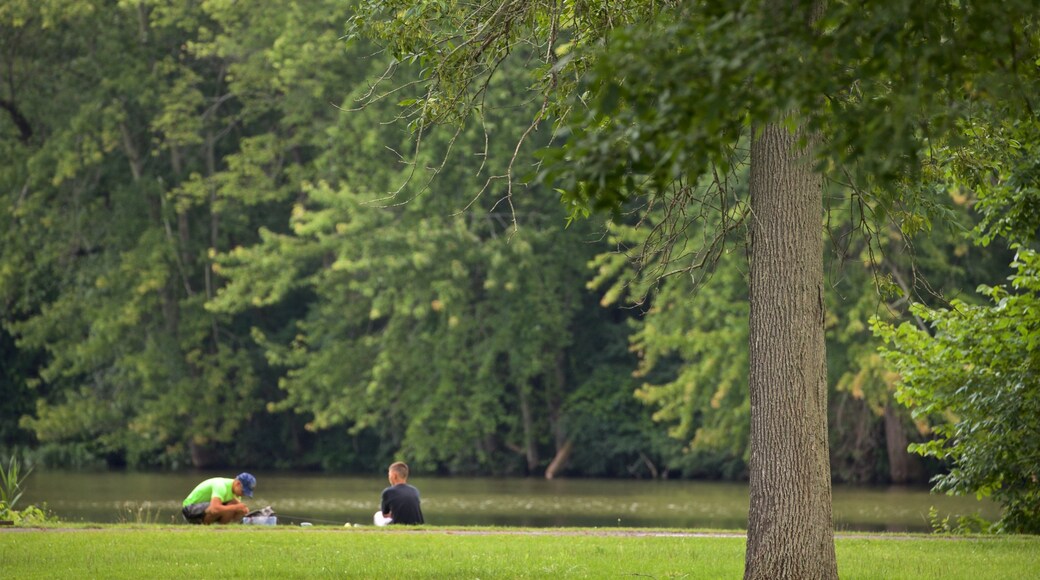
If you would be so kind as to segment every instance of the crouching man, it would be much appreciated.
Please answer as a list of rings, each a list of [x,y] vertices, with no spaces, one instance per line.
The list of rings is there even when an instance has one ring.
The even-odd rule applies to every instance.
[[[240,522],[249,511],[247,506],[241,502],[241,497],[252,497],[256,481],[253,475],[243,472],[233,479],[219,477],[208,479],[198,484],[183,502],[182,514],[187,522],[194,524],[224,524]]]

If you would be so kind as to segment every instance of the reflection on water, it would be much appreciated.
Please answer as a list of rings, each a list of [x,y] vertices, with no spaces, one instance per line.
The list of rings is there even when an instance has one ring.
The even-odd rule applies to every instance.
[[[485,525],[551,527],[644,527],[745,529],[747,523],[748,493],[747,484],[714,482],[572,479],[443,478],[415,477],[410,481],[421,490],[426,522],[435,525]],[[181,523],[180,502],[200,480],[214,476],[234,477],[235,472],[149,473],[121,472],[96,473],[37,471],[30,476],[21,505],[43,502],[63,520],[95,522],[149,521]],[[309,521],[316,524],[370,523],[386,480],[383,475],[351,476],[256,472],[258,483],[255,497],[247,503],[254,507],[273,506],[282,524]],[[963,498],[935,495],[922,488],[884,487],[834,487],[834,514],[836,529],[872,531],[929,531],[928,510],[934,505],[941,515],[978,513],[989,520],[999,517],[999,508],[992,503]]]

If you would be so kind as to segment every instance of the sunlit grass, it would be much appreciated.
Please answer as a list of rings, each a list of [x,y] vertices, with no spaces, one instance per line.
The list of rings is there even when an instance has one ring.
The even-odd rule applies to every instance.
[[[607,530],[488,528],[457,528],[397,529],[266,526],[199,527],[141,524],[42,530],[0,531],[0,560],[5,578],[103,577],[108,578],[173,577],[302,577],[325,576],[363,578],[386,577],[431,578],[590,578],[646,577],[667,578],[740,578],[743,570],[744,538],[740,536],[646,536],[647,530],[609,530],[613,535],[599,535]],[[954,538],[900,535],[889,538],[869,536],[841,537],[837,542],[841,578],[1040,578],[1040,537]]]
[[[890,579],[895,578],[918,579],[1006,579],[1027,580],[1040,578],[1040,537],[1015,536],[1011,537],[982,536],[969,538],[934,536],[921,536],[916,539],[839,539],[836,544],[841,578],[846,579]]]

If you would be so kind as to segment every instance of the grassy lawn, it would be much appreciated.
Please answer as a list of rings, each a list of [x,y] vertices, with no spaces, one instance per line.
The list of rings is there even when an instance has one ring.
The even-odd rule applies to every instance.
[[[0,531],[0,576],[11,578],[113,578],[172,577],[216,578],[323,577],[386,578],[739,578],[743,572],[744,537],[603,536],[556,530],[491,530],[432,528],[417,530],[358,528],[233,526],[224,528],[199,528],[184,526],[113,525],[92,528]],[[902,535],[885,538],[876,536],[843,537],[836,541],[841,578],[971,578],[1040,579],[1040,537],[952,538]]]

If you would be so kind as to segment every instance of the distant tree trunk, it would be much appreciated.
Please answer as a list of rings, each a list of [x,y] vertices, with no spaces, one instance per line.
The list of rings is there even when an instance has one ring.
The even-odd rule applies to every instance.
[[[831,408],[829,412],[829,423],[832,481],[848,483],[865,484],[875,482],[882,476],[887,477],[887,473],[881,473],[879,466],[881,459],[884,436],[883,423],[865,401],[847,392],[839,392],[831,401]]]
[[[545,479],[554,479],[557,474],[565,468],[573,449],[573,441],[568,439],[562,446],[558,448],[557,452],[547,468],[545,474]]]
[[[205,468],[214,466],[220,462],[220,456],[211,446],[200,444],[193,440],[189,441],[189,451],[193,467],[198,468]]]
[[[214,186],[210,183],[209,187],[210,231],[210,238],[208,256],[212,256],[219,251],[219,236],[220,214],[217,208],[217,193]],[[217,171],[217,165],[215,148],[217,139],[212,133],[208,133],[206,140],[206,151],[207,177],[213,178]],[[212,257],[207,257],[204,274],[207,301],[211,301],[216,291],[216,276],[213,266],[214,262]],[[214,355],[217,351],[220,340],[216,316],[210,316],[212,343],[209,348]]]
[[[768,125],[751,145],[750,187],[752,214],[750,276],[750,367],[749,382],[751,409],[750,448],[750,504],[745,579],[837,578],[831,511],[831,488],[827,424],[827,397],[823,294],[822,179],[797,143],[800,136],[775,125]]]
[[[567,435],[562,419],[562,394],[566,381],[566,358],[562,351],[556,354],[552,380],[546,379],[546,397],[550,427],[553,436],[556,453],[546,470],[545,479],[552,479],[565,468],[573,450],[573,440]]]
[[[924,479],[924,471],[919,457],[911,454],[907,449],[910,442],[904,422],[904,418],[890,400],[885,406],[884,415],[885,434],[889,466],[890,479],[893,483],[902,484],[921,481]]]
[[[523,450],[527,464],[527,468],[528,474],[532,474],[537,470],[540,459],[538,454],[537,443],[534,431],[534,421],[528,395],[528,387],[522,385],[519,389],[519,401],[520,407],[524,441]]]

